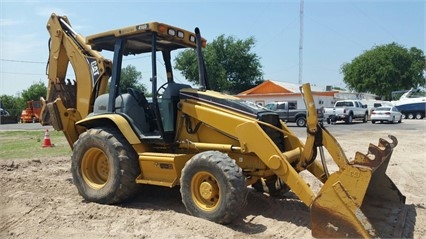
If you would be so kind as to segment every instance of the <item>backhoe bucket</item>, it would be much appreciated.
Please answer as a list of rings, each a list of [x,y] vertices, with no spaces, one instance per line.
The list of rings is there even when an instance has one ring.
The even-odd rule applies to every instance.
[[[335,173],[331,174],[311,206],[311,214],[312,236],[320,238],[342,237],[357,238],[398,238],[402,237],[403,229],[407,212],[407,208],[405,205],[405,198],[391,180],[385,173],[394,147],[398,144],[395,137],[389,136],[393,142],[391,143],[383,139],[379,139],[379,145],[377,146],[370,144],[367,155],[357,152],[354,160]]]

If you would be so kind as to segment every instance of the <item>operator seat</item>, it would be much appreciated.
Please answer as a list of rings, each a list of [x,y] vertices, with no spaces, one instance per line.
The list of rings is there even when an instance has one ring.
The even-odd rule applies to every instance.
[[[158,128],[155,120],[155,115],[149,103],[144,94],[137,90],[132,88],[128,88],[127,90],[130,95],[137,101],[138,105],[144,109],[146,120],[149,126],[149,131],[151,132]]]
[[[179,101],[179,94],[181,89],[186,88],[191,88],[191,86],[189,85],[176,83],[171,81],[167,86],[162,95],[161,99],[160,110],[162,117],[163,124],[163,128],[165,132],[174,132],[177,115],[177,104]]]
[[[128,88],[127,90],[130,95],[133,96],[140,106],[144,108],[145,109],[149,107],[148,101],[147,100],[145,96],[141,92],[137,90],[132,88]]]
[[[115,102],[115,112],[126,115],[129,121],[142,133],[149,132],[149,125],[146,118],[145,114],[145,110],[140,106],[136,99],[131,94],[125,93],[120,95],[116,97]],[[94,111],[88,116],[98,115],[112,112],[108,112],[109,94],[107,93],[97,97],[94,103]]]

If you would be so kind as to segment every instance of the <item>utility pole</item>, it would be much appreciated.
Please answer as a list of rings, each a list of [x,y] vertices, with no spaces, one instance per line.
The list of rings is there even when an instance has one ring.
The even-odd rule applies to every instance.
[[[303,31],[304,5],[304,0],[300,0],[300,30],[299,49],[299,73],[298,82],[300,86],[302,84],[303,66]]]

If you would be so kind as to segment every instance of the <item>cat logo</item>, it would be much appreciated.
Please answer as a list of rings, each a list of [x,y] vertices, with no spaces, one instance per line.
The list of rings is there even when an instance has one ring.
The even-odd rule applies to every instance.
[[[95,76],[99,75],[99,68],[96,60],[90,62],[92,73],[93,76]]]

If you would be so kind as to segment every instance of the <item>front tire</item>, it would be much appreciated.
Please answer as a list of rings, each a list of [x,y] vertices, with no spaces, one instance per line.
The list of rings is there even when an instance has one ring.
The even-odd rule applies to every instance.
[[[235,160],[231,159],[228,155],[217,151],[206,151],[193,156],[185,165],[180,178],[182,201],[187,210],[191,215],[209,220],[217,223],[226,224],[230,223],[240,212],[244,206],[246,201],[247,189],[245,182],[245,178],[240,167],[236,164]]]
[[[347,116],[349,117],[346,119],[346,123],[348,124],[352,124],[353,120],[353,116],[351,113]]]
[[[140,174],[140,170],[137,159],[137,154],[131,146],[125,139],[118,130],[111,128],[103,129],[90,129],[80,135],[79,139],[75,142],[72,156],[71,169],[74,183],[82,197],[88,201],[104,204],[117,204],[129,198],[137,192],[137,185],[135,181],[136,177]]]

